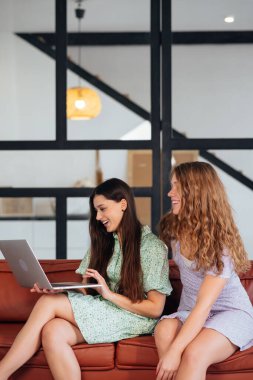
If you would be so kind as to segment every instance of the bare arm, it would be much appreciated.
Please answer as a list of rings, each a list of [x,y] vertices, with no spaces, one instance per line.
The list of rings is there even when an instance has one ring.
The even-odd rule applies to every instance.
[[[155,318],[159,318],[162,313],[164,307],[166,296],[163,294],[155,290],[150,290],[147,294],[147,299],[139,302],[132,302],[128,297],[112,292],[109,288],[104,279],[97,271],[92,269],[88,269],[85,276],[83,276],[87,278],[92,277],[96,279],[98,283],[102,285],[102,287],[97,289],[97,290],[104,298],[118,306],[129,311],[146,317]]]
[[[182,353],[186,347],[198,334],[201,330],[208,316],[213,304],[214,304],[225,285],[228,279],[210,275],[207,275],[204,279],[199,291],[196,303],[189,316],[184,324],[181,329],[178,335],[172,344],[173,348]]]
[[[127,310],[140,315],[151,318],[159,318],[161,315],[164,307],[166,296],[163,294],[155,290],[152,290],[147,293],[147,299],[140,302],[133,303],[128,297],[115,293],[111,292],[107,299],[115,304],[120,307]]]

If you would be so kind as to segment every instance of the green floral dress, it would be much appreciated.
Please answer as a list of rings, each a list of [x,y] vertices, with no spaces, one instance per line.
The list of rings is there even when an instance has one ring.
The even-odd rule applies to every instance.
[[[98,343],[107,343],[144,334],[148,334],[152,333],[158,320],[138,315],[117,306],[111,302],[106,300],[100,295],[95,296],[85,295],[72,291],[68,291],[68,297],[70,301],[77,324],[86,342],[91,344]],[[166,246],[153,234],[148,226],[142,228],[141,248],[140,250],[144,289],[145,293],[151,290],[156,290],[161,293],[168,295],[172,292],[172,288],[168,278],[168,262]],[[112,291],[116,291],[116,287],[120,277],[122,261],[122,254],[117,234],[114,234],[115,242],[115,248],[107,269],[109,281],[108,286]],[[90,256],[90,252],[88,251],[76,272],[80,274],[84,274],[89,264]]]

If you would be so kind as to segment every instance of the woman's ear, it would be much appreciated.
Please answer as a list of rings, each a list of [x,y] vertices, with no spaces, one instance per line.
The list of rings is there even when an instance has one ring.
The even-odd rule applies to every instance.
[[[122,199],[121,202],[121,209],[123,213],[127,208],[127,203],[126,199]]]

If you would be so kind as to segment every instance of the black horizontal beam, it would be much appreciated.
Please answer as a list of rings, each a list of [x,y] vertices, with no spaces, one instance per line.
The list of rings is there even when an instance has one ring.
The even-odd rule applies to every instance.
[[[121,150],[126,149],[126,150],[131,149],[131,150],[138,149],[152,149],[152,144],[151,140],[90,140],[82,141],[84,140],[76,141],[73,140],[60,143],[53,141],[19,141],[0,141],[0,150],[72,150],[86,150],[103,149],[101,150],[117,149]]]
[[[199,44],[240,44],[253,43],[253,31],[194,31],[192,32],[176,32],[172,33],[172,44],[180,45]]]
[[[119,33],[111,32],[107,32],[105,33],[68,33],[68,40],[67,44],[70,46],[78,46],[82,45],[91,46],[105,46],[124,45],[122,46],[129,45],[146,45],[150,44],[150,33],[146,32],[123,32]],[[54,38],[52,35],[50,39],[52,46],[54,43]]]
[[[55,141],[24,141],[0,141],[0,150],[68,150],[93,150],[97,149],[106,150],[114,149],[123,150],[133,150],[137,149],[152,150],[152,140],[85,140],[75,141],[71,140],[64,143],[59,143]],[[244,150],[253,149],[253,138],[224,138],[198,139],[184,138],[182,135],[182,138],[174,138],[170,139],[170,143],[171,149],[178,150],[212,149],[223,150]]]
[[[150,37],[150,33],[146,32],[104,32],[82,32],[78,33],[67,33],[67,46],[103,46],[126,45],[149,45],[151,40]],[[55,46],[55,33],[45,33],[16,33],[17,35],[26,40],[26,39],[35,38],[40,40],[40,42],[45,43],[50,46]]]
[[[13,198],[22,197],[36,197],[40,198],[51,197],[89,197],[93,190],[94,189],[90,187],[70,188],[65,187],[61,188],[28,188],[0,187],[0,197],[15,197]],[[151,197],[153,193],[152,187],[133,187],[132,189],[134,196],[139,197]]]
[[[207,138],[203,139],[199,138],[175,138],[170,141],[172,149],[182,150],[205,149],[229,150],[245,149],[253,149],[253,138]]]
[[[70,46],[106,46],[123,45],[121,46],[130,45],[149,45],[151,40],[149,32],[83,32],[79,33],[67,33],[68,38],[67,45]],[[176,45],[203,44],[242,44],[253,43],[253,31],[194,31],[188,32],[172,32],[172,44]],[[55,46],[55,33],[17,33],[19,36],[24,38],[28,35],[33,36],[37,38],[51,46]]]

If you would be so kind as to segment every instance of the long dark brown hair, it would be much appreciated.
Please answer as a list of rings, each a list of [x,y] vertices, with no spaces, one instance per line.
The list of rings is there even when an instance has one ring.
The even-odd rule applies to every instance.
[[[233,260],[235,271],[238,273],[247,271],[249,268],[249,263],[244,246],[232,214],[232,210],[227,197],[225,189],[215,170],[210,164],[203,162],[187,162],[177,166],[172,170],[171,179],[174,174],[178,183],[177,188],[181,198],[181,207],[178,215],[174,215],[172,211],[166,214],[162,219],[160,223],[160,236],[167,245],[170,245],[171,240],[177,240],[190,250],[191,258],[195,260],[197,270],[201,269],[208,270],[216,267],[217,273],[221,273],[223,266],[222,256],[224,249],[227,249]]]
[[[127,202],[127,207],[124,213],[117,232],[120,233],[123,258],[120,281],[119,280],[117,292],[128,297],[134,302],[143,300],[144,296],[144,292],[142,280],[142,274],[140,254],[141,234],[141,230],[142,226],[137,217],[133,193],[128,185],[122,180],[115,178],[111,178],[96,187],[93,191],[90,197],[90,214],[89,229],[91,241],[91,255],[89,267],[98,271],[104,277],[106,281],[108,280],[107,271],[107,267],[114,250],[114,238],[113,233],[107,232],[101,222],[96,220],[97,211],[94,207],[94,199],[96,195],[102,195],[107,199],[119,202],[124,198]]]

